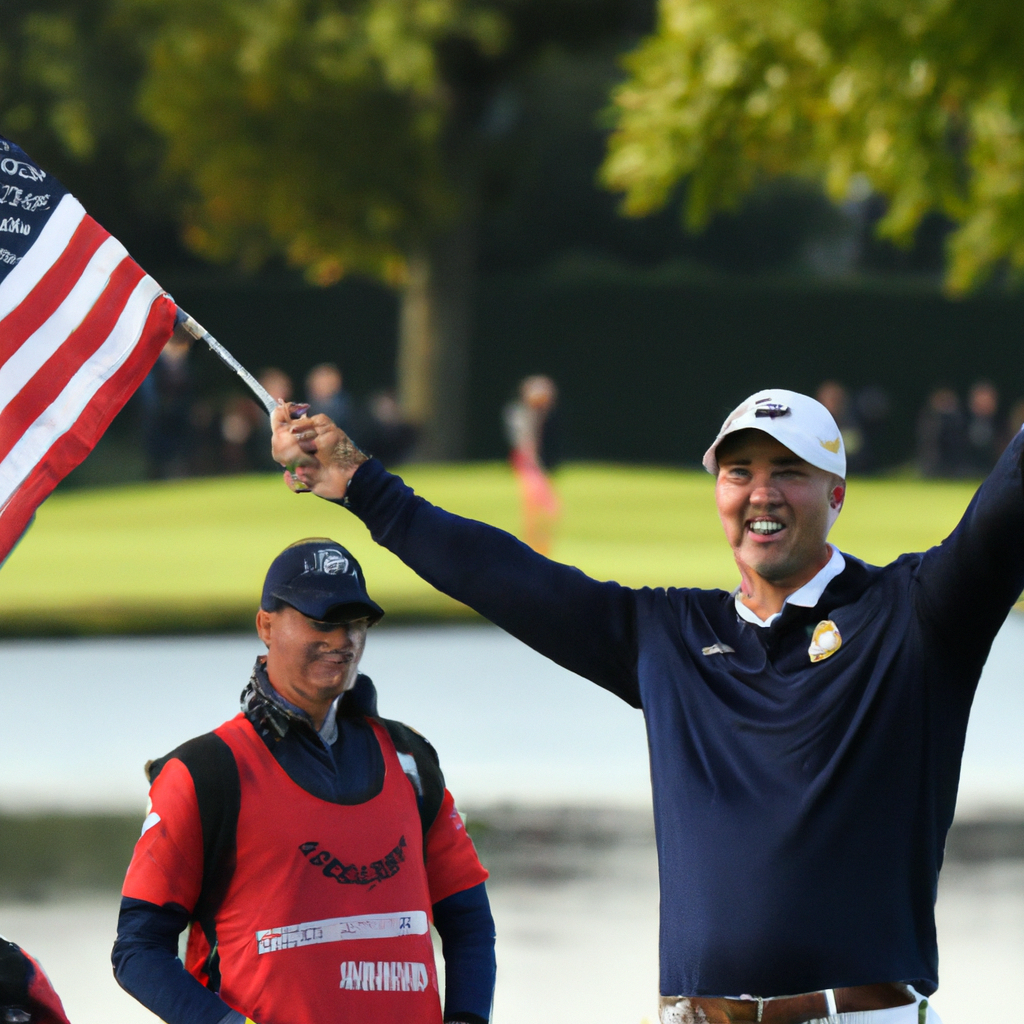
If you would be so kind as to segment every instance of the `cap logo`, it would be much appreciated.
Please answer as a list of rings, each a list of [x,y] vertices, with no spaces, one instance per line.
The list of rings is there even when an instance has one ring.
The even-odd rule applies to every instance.
[[[755,413],[755,418],[769,418],[773,419],[779,417],[789,415],[791,411],[789,406],[782,403],[773,402],[767,399],[758,401]]]
[[[827,441],[819,439],[819,442],[823,448],[834,454],[838,454],[841,442],[841,437],[837,437],[832,441]]]
[[[328,575],[336,575],[350,572],[350,563],[343,553],[337,549],[332,548],[328,549],[320,549],[304,559],[304,575],[312,573],[322,573]]]

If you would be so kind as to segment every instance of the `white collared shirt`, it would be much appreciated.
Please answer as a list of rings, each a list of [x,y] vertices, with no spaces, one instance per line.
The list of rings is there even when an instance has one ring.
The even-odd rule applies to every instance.
[[[832,553],[830,559],[814,577],[784,600],[784,605],[791,604],[803,607],[812,607],[816,605],[828,584],[843,571],[846,565],[844,556],[835,546],[829,545]],[[763,620],[743,603],[741,588],[737,587],[733,593],[737,614],[746,621],[761,627],[768,627],[781,615],[781,611],[774,614]]]
[[[329,710],[321,727],[318,731],[318,734],[325,746],[330,747],[337,740],[338,732],[337,720],[336,719],[338,706],[343,694],[335,698]]]

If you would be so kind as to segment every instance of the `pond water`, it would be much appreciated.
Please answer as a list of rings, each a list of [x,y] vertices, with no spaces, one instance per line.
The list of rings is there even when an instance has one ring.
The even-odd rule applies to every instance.
[[[546,660],[493,626],[380,629],[369,636],[362,667],[377,682],[381,714],[411,723],[435,743],[453,793],[466,806],[503,802],[650,805],[648,765],[642,715],[615,697]],[[0,807],[141,809],[146,799],[143,764],[231,717],[261,644],[255,636],[0,642],[0,695],[7,727],[0,748]],[[1019,750],[1024,730],[1024,617],[1013,613],[997,638],[978,691],[964,755],[960,814],[978,814],[994,806],[1024,811],[1024,759]]]

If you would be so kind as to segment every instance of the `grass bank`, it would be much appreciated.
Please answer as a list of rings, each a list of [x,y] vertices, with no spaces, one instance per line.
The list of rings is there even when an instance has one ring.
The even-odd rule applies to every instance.
[[[57,493],[40,508],[36,521],[0,573],[0,635],[73,635],[93,633],[196,632],[251,628],[266,565],[288,543],[305,536],[331,536],[352,549],[364,566],[371,592],[393,620],[437,620],[470,616],[469,610],[431,589],[388,552],[374,544],[362,524],[347,511],[311,496],[293,496],[274,476],[244,476],[130,485]],[[704,472],[613,465],[570,465],[560,472],[557,483],[566,508],[553,555],[596,577],[632,585],[734,586],[736,573],[714,511],[712,481]],[[832,535],[838,545],[873,563],[885,563],[903,551],[923,549],[940,541],[953,527],[975,490],[972,483],[876,479],[850,481],[848,504]],[[425,497],[455,512],[516,532],[519,524],[516,486],[506,465],[409,466],[402,475]]]

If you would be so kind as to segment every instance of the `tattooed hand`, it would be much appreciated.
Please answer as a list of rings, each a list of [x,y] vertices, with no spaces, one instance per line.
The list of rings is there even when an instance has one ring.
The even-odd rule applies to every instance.
[[[309,491],[322,497],[336,500],[344,497],[349,482],[357,469],[368,458],[337,425],[325,415],[306,416],[304,407],[281,402],[271,415],[273,458],[285,468],[284,480],[291,489],[299,493]],[[292,418],[294,413],[301,413],[300,418]]]

